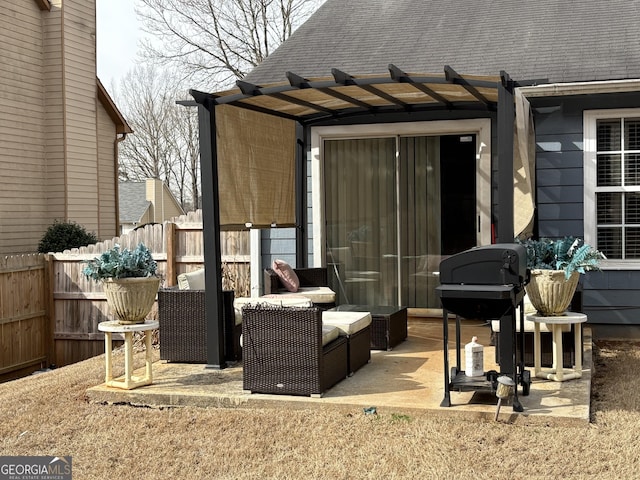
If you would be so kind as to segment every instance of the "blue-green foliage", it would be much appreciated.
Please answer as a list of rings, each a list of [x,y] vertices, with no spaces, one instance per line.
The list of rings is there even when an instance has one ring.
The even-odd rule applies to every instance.
[[[153,259],[150,251],[142,242],[132,251],[125,248],[123,249],[117,244],[111,249],[101,254],[100,256],[86,262],[86,265],[82,272],[87,278],[97,281],[109,278],[120,279],[134,277],[150,277],[156,275],[157,268],[157,264]]]
[[[594,249],[589,245],[584,243],[582,239],[571,237],[565,237],[558,240],[554,240],[547,238],[542,238],[538,240],[531,239],[524,241],[518,241],[526,248],[527,254],[527,265],[529,269],[541,269],[564,270],[567,279],[575,272],[584,273],[591,270],[599,270],[599,264],[600,260],[605,258],[602,253]]]

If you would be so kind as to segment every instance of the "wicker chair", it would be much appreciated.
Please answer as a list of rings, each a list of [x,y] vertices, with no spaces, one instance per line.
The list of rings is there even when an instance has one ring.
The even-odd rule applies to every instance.
[[[158,289],[158,313],[160,325],[160,358],[170,362],[193,363],[207,363],[206,341],[205,290],[181,290],[176,287]],[[225,347],[225,360],[230,361],[237,361],[241,359],[240,337],[241,331],[241,325],[236,325],[233,305],[234,297],[234,291],[224,291],[223,296],[223,316],[225,320],[224,330],[226,342]],[[229,328],[233,329],[232,336],[226,333]]]
[[[300,268],[298,269],[293,269],[297,276],[300,282],[300,290],[299,295],[305,296],[304,288],[315,287],[328,287],[328,277],[326,268]],[[278,275],[270,268],[264,269],[264,291],[265,295],[280,294],[291,294],[285,288]],[[323,310],[335,307],[335,300],[332,302],[322,303],[314,302],[314,306],[316,306]]]
[[[251,305],[243,307],[242,313],[243,363],[243,389],[255,393],[320,396],[329,388],[348,376],[347,349],[347,341],[345,337],[338,337],[325,346],[321,345],[323,333],[321,310],[316,307],[307,308],[270,306],[266,305]]]

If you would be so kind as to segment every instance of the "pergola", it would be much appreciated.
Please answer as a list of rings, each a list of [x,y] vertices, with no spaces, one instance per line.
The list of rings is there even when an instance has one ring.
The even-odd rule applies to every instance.
[[[497,236],[499,242],[512,242],[514,237],[514,124],[515,118],[514,91],[516,87],[529,86],[545,81],[514,81],[505,71],[496,76],[474,76],[458,74],[452,67],[445,66],[443,74],[406,73],[394,65],[389,65],[387,75],[352,75],[333,68],[331,77],[308,79],[287,71],[287,82],[261,86],[238,80],[236,89],[216,93],[190,92],[198,106],[199,114],[203,223],[205,249],[207,341],[207,361],[210,368],[225,368],[223,324],[220,233],[222,228],[295,226],[298,265],[305,264],[305,239],[302,231],[304,210],[306,139],[307,127],[319,123],[363,116],[376,117],[384,114],[447,111],[478,111],[495,112],[497,117],[498,165],[497,214],[499,218]],[[223,213],[221,223],[220,178],[224,171],[244,169],[236,162],[249,161],[256,163],[260,157],[265,164],[253,170],[255,177],[268,172],[280,158],[284,161],[293,158],[293,199],[284,199],[294,205],[294,218],[284,212],[281,221],[270,220],[269,212],[256,212],[255,202],[243,211],[254,218],[242,218],[242,213]],[[254,136],[265,139],[257,134],[263,129],[273,128],[271,120],[255,124],[245,129],[240,118],[229,128],[223,129],[218,107],[228,106],[269,115],[263,119],[278,119],[291,124],[294,131],[279,147],[281,156],[265,151],[263,156],[255,153],[267,145],[255,145],[240,154],[238,150]],[[262,194],[259,178],[246,178],[249,187],[241,195],[248,199]],[[238,135],[241,129],[246,141],[228,140],[225,136]],[[244,200],[236,197],[238,203]]]

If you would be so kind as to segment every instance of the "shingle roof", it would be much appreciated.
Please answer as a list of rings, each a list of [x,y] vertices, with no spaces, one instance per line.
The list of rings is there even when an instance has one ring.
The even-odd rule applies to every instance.
[[[146,198],[146,186],[145,182],[119,182],[119,215],[121,223],[138,223],[151,204]]]
[[[496,75],[503,69],[515,80],[548,78],[550,82],[566,82],[640,78],[640,0],[576,1],[542,0],[519,1],[493,0],[486,1],[416,0],[329,0],[278,49],[246,77],[247,81],[258,84],[284,81],[287,70],[305,77],[329,76],[333,67],[352,74],[383,73],[391,62],[407,72],[440,73],[445,65],[450,65],[462,74]]]

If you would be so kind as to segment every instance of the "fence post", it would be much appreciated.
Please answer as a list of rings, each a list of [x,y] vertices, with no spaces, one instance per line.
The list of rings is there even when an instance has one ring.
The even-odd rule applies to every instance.
[[[55,317],[54,288],[54,259],[52,255],[46,254],[44,256],[44,304],[46,315],[45,349],[47,360],[47,367],[53,364],[57,364],[55,345],[55,327],[56,321]]]
[[[166,222],[166,244],[165,248],[166,254],[166,287],[175,286],[177,283],[176,260],[176,227],[174,222]]]

